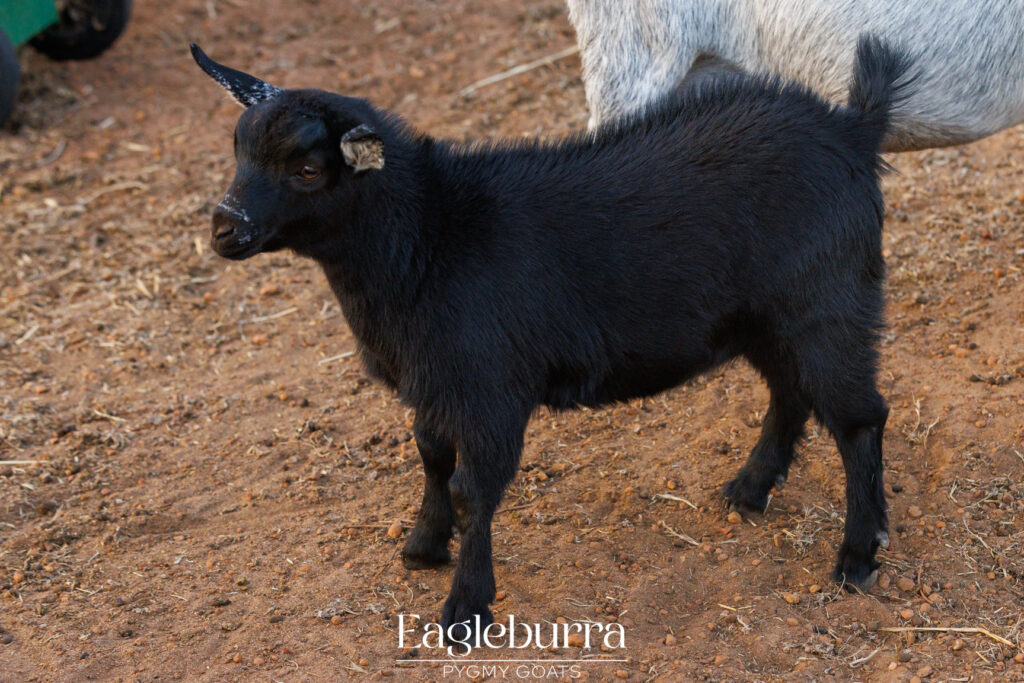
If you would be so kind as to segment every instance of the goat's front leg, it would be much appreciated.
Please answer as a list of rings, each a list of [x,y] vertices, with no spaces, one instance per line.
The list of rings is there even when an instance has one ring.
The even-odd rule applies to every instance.
[[[480,440],[476,439],[460,445],[458,464],[449,486],[462,537],[458,560],[449,595],[442,610],[441,626],[451,639],[463,642],[475,640],[476,628],[484,628],[494,621],[488,606],[494,600],[496,589],[493,567],[491,540],[491,525],[494,514],[506,487],[514,479],[522,449],[525,418],[521,426],[511,427],[504,433]]]
[[[423,498],[415,525],[402,550],[403,564],[410,569],[432,568],[446,564],[451,560],[448,544],[452,536],[455,519],[448,483],[455,469],[456,449],[451,442],[443,438],[421,421],[417,419],[414,430],[417,445],[424,466],[425,478]]]

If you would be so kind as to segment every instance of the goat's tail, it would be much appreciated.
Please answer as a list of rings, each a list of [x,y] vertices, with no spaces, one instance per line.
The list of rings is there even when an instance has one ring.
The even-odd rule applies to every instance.
[[[909,87],[914,79],[909,75],[911,60],[904,51],[890,45],[870,34],[864,34],[858,40],[852,82],[850,87],[848,107],[856,118],[855,128],[864,147],[877,154],[883,139],[890,127],[892,108],[907,97]]]

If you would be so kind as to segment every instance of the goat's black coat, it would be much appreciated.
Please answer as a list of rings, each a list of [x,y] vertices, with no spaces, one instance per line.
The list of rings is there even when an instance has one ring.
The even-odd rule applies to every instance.
[[[861,40],[849,107],[832,107],[802,88],[750,77],[726,78],[678,93],[640,117],[565,140],[464,146],[413,134],[399,119],[362,101],[316,90],[274,91],[244,112],[236,130],[237,176],[214,218],[214,248],[224,256],[239,258],[286,247],[320,262],[360,345],[365,365],[416,410],[415,430],[427,476],[422,509],[403,553],[407,565],[424,566],[446,562],[453,523],[464,533],[457,568],[442,618],[443,626],[488,613],[495,592],[490,545],[491,517],[519,462],[526,422],[536,406],[596,406],[663,391],[736,356],[744,356],[767,378],[772,398],[759,442],[725,493],[736,504],[761,509],[772,486],[783,481],[805,421],[812,412],[833,432],[847,473],[847,524],[835,576],[859,587],[874,580],[876,547],[887,540],[880,443],[888,409],[876,389],[876,342],[882,311],[880,144],[906,59],[876,42]],[[370,127],[384,145],[384,167],[356,174],[342,159],[338,140],[360,124]],[[196,49],[197,62],[242,100],[262,91],[262,81],[222,69]]]

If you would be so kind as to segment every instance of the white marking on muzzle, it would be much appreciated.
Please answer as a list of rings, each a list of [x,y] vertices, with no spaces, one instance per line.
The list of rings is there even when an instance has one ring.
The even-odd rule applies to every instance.
[[[239,219],[247,224],[252,225],[252,222],[246,211],[240,206],[235,197],[231,194],[226,194],[222,201],[218,204],[218,208]]]

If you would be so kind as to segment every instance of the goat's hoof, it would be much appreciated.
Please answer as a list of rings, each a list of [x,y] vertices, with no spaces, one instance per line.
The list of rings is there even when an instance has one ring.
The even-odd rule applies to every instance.
[[[841,551],[840,557],[833,574],[835,580],[841,583],[849,592],[867,592],[877,583],[880,564],[872,557],[858,558],[852,553]]]
[[[451,562],[451,555],[446,543],[431,542],[416,535],[414,531],[403,548],[401,554],[403,565],[409,570],[432,569],[444,566]]]
[[[439,568],[447,565],[451,563],[451,556],[449,550],[445,549],[443,551],[430,555],[419,554],[419,555],[408,554],[404,552],[401,554],[403,566],[407,569],[412,570],[422,570]]]
[[[460,599],[451,594],[446,601],[442,611],[441,624],[445,640],[449,644],[458,643],[470,648],[478,641],[483,632],[493,621],[493,617],[486,603],[473,605],[473,601]]]
[[[768,490],[758,491],[741,475],[728,482],[723,488],[723,494],[731,506],[742,512],[754,512],[763,514],[768,504]]]
[[[890,537],[886,531],[880,531],[876,536],[879,548],[887,550],[890,548]]]
[[[856,582],[848,578],[844,581],[844,585],[849,592],[867,592],[877,584],[879,573],[877,569],[870,572],[865,578],[858,582]]]

